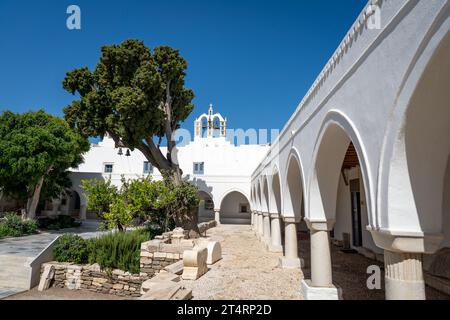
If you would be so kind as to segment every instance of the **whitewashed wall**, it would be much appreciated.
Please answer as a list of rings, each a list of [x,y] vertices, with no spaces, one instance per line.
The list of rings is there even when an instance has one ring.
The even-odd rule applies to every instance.
[[[222,201],[227,195],[234,191],[239,192],[250,201],[250,186],[251,174],[269,150],[269,145],[249,145],[235,146],[223,138],[207,138],[196,138],[188,144],[177,149],[176,156],[184,177],[187,178],[212,197],[216,210],[220,210]],[[84,155],[84,163],[77,168],[72,170],[71,177],[73,189],[80,194],[82,206],[87,204],[81,186],[81,181],[89,179],[110,179],[113,184],[120,188],[122,175],[127,179],[138,178],[144,176],[144,161],[148,161],[139,150],[131,151],[131,156],[125,156],[127,148],[122,148],[123,155],[118,155],[118,150],[111,138],[106,137],[97,145],[93,145],[90,151]],[[193,162],[204,162],[204,174],[193,174]],[[104,173],[104,164],[113,164],[113,173]],[[157,180],[163,179],[155,167],[151,176]],[[163,155],[167,149],[162,148]]]
[[[257,189],[261,178],[278,170],[280,174],[282,201],[282,214],[289,219],[291,213],[285,200],[288,160],[294,155],[298,158],[301,173],[302,189],[295,192],[297,198],[303,193],[305,200],[305,215],[307,220],[322,221],[336,219],[339,177],[343,157],[350,140],[355,145],[361,165],[361,175],[364,182],[368,217],[367,226],[372,232],[378,246],[385,249],[421,252],[434,252],[440,244],[444,233],[448,233],[448,204],[443,186],[443,181],[450,151],[450,116],[448,83],[450,83],[450,0],[423,1],[387,0],[377,2],[381,4],[381,25],[379,29],[369,29],[365,23],[367,19],[367,7],[359,16],[284,128],[268,154],[252,175],[252,185]],[[393,240],[402,238],[402,248],[392,249]]]

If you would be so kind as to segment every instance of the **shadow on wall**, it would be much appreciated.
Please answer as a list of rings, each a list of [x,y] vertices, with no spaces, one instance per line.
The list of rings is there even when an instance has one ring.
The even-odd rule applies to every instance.
[[[448,234],[450,226],[445,224],[447,219],[445,204],[446,193],[443,178],[448,170],[448,158],[450,151],[450,110],[449,106],[450,94],[448,87],[450,80],[450,31],[438,48],[416,88],[405,117],[405,127],[404,142],[406,153],[406,162],[403,167],[407,169],[410,178],[413,198],[409,200],[411,210],[416,210],[422,229],[425,233],[437,233],[443,231]],[[448,246],[449,241],[448,236],[445,240]]]

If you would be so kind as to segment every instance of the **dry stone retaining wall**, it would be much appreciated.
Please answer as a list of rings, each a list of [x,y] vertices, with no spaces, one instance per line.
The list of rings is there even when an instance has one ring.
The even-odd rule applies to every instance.
[[[188,236],[186,231],[174,229],[174,231],[168,232],[160,236],[155,237],[155,239],[141,244],[140,265],[141,273],[145,273],[151,276],[157,273],[166,267],[183,259],[183,252],[186,250],[191,250],[198,244],[199,240],[187,239]],[[209,229],[216,227],[216,221],[210,221],[198,225],[200,232],[204,233]]]
[[[90,265],[77,265],[70,263],[49,262],[41,265],[41,276],[47,264],[53,266],[55,270],[51,286],[76,290],[82,289],[105,294],[110,294],[119,296],[140,297],[141,286],[143,282],[153,277],[166,267],[183,259],[183,251],[190,250],[198,243],[198,240],[186,239],[187,234],[182,232],[180,236],[175,230],[156,237],[155,239],[141,244],[140,265],[140,274],[136,275],[120,270],[114,270],[110,272],[102,271],[98,264]],[[213,221],[199,224],[199,228],[202,233],[216,226],[216,222]]]
[[[52,284],[53,286],[61,288],[67,288],[73,290],[83,289],[99,293],[110,294],[120,296],[141,297],[140,288],[142,283],[150,278],[147,274],[134,275],[120,270],[114,270],[110,272],[101,271],[99,265],[89,265],[83,266],[66,263],[51,262],[42,265],[42,272],[46,265],[53,265],[55,269],[55,273]]]

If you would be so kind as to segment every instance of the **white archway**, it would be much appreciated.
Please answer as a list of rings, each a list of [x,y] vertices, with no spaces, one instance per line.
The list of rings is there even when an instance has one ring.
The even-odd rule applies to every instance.
[[[220,205],[220,224],[246,224],[250,225],[251,221],[251,212],[250,203],[246,195],[242,191],[236,190],[231,190],[225,194],[222,198]]]
[[[387,211],[386,224],[395,228],[397,232],[410,232],[418,235],[426,235],[429,241],[424,241],[421,248],[414,248],[420,252],[424,251],[432,253],[438,249],[440,240],[445,239],[442,245],[449,246],[450,242],[448,237],[450,226],[448,216],[448,163],[450,151],[450,91],[447,86],[450,81],[450,32],[447,33],[428,63],[410,99],[403,117],[402,125],[399,129],[389,168],[387,195]]]
[[[268,180],[268,176],[262,176],[262,211],[266,213],[270,212],[269,211],[269,195]]]
[[[368,223],[372,228],[375,224],[376,218],[374,195],[370,173],[370,164],[366,155],[365,147],[361,142],[360,136],[347,117],[338,111],[331,111],[325,119],[320,132],[319,137],[315,144],[312,171],[309,181],[307,219],[314,221],[335,221],[336,217],[337,191],[338,193],[339,180],[342,173],[342,167],[346,154],[351,143],[352,143],[355,149],[359,163],[362,183],[366,197],[367,205]]]
[[[198,219],[200,223],[203,222],[213,221],[215,218],[214,207],[215,209],[213,198],[213,196],[209,193],[205,191],[201,190],[199,190],[198,195],[200,199],[200,201],[198,211]]]
[[[270,212],[272,213],[276,213],[281,214],[282,210],[281,205],[281,188],[280,177],[278,169],[275,169],[272,176],[270,190],[271,188]]]
[[[283,197],[282,208],[283,212],[282,213],[284,218],[288,218],[295,219],[296,222],[300,222],[305,213],[304,206],[304,184],[303,171],[300,158],[296,150],[294,149],[290,153],[286,166],[286,170]]]
[[[263,210],[262,209],[261,189],[260,183],[260,179],[258,179],[256,186],[256,202],[257,206],[256,210],[259,211]]]

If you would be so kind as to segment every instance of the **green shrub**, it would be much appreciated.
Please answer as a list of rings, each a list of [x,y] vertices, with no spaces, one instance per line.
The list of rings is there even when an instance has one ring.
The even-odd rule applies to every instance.
[[[57,230],[69,228],[80,227],[81,223],[76,221],[73,217],[65,215],[59,215],[56,217],[50,217],[42,218],[38,219],[38,227],[42,229],[53,230]]]
[[[0,238],[9,236],[10,231],[11,230],[7,227],[2,223],[0,223]]]
[[[90,264],[97,263],[104,269],[109,270],[114,269],[118,269],[136,274],[140,272],[140,251],[141,243],[151,240],[151,234],[149,230],[144,228],[130,232],[120,232],[112,233],[96,238],[88,240],[89,262]]]
[[[8,213],[0,222],[0,237],[18,237],[32,234],[36,233],[37,225],[36,221],[31,219],[27,220],[24,220],[19,216],[13,213]]]
[[[70,262],[78,264],[83,264],[87,263],[88,259],[88,248],[87,241],[75,234],[68,233],[63,235],[59,238],[55,244],[53,251],[54,259],[59,262]]]

